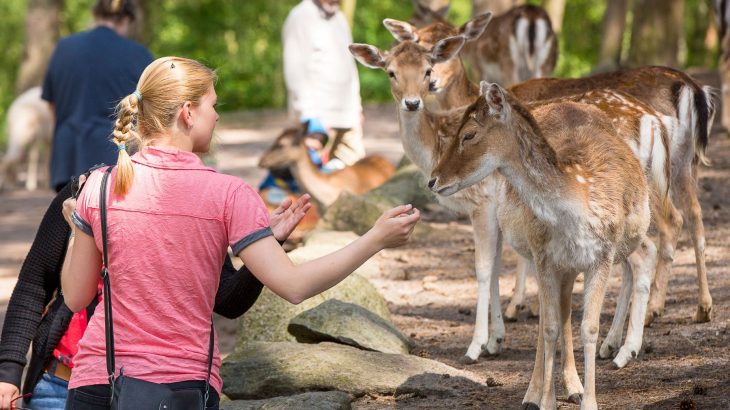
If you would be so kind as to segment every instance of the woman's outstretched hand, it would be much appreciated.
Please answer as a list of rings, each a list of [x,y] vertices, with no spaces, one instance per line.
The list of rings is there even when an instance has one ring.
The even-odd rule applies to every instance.
[[[408,240],[416,225],[420,218],[420,211],[409,204],[407,205],[401,205],[384,212],[376,222],[371,231],[377,238],[382,248],[392,248],[404,245]]]
[[[304,194],[295,201],[287,198],[274,210],[270,216],[270,224],[274,237],[280,242],[286,240],[311,207],[310,198],[310,194]]]

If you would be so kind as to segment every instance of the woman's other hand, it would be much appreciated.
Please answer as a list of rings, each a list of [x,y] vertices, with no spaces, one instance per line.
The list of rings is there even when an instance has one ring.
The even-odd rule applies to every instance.
[[[282,242],[286,240],[311,207],[310,198],[310,194],[304,194],[295,201],[287,198],[274,210],[270,216],[270,225],[274,236],[278,241]]]

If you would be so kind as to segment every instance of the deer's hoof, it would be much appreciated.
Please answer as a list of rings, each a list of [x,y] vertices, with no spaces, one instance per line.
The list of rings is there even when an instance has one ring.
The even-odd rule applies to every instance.
[[[710,322],[712,317],[712,307],[711,305],[707,307],[698,306],[697,310],[694,321],[698,323],[703,323]]]
[[[459,359],[459,363],[466,365],[471,365],[477,363],[477,359],[473,359],[468,356],[464,355]]]
[[[576,394],[573,394],[568,397],[568,401],[572,403],[580,405],[582,401],[582,394],[578,393],[574,393]]]
[[[540,408],[537,404],[529,402],[522,404],[522,410],[539,410]]]

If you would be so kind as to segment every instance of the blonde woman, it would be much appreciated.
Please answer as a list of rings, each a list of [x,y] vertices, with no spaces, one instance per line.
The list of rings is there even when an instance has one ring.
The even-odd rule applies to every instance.
[[[254,190],[238,178],[217,173],[203,165],[194,152],[207,152],[218,116],[216,112],[215,72],[196,61],[177,57],[166,57],[156,60],[144,70],[135,92],[120,101],[114,135],[119,151],[117,166],[111,172],[107,203],[109,275],[111,279],[116,371],[123,367],[125,375],[151,382],[167,384],[174,389],[204,389],[207,372],[211,314],[221,266],[228,246],[264,285],[291,303],[298,303],[336,284],[381,249],[399,246],[406,242],[420,217],[419,211],[406,204],[386,211],[365,235],[339,251],[302,265],[293,265],[271,234],[266,208]],[[102,260],[99,197],[103,172],[98,171],[90,175],[73,214],[76,238],[62,274],[62,285],[66,303],[73,312],[82,309],[97,295]],[[67,409],[108,409],[110,391],[105,359],[104,309],[98,307],[81,341],[70,383]],[[222,382],[219,375],[220,360],[216,350],[213,356],[208,408],[217,408]],[[142,148],[131,158],[125,151],[138,134]]]

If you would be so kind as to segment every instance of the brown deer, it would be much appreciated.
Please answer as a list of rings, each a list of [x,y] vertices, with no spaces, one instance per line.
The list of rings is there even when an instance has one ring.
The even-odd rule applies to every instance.
[[[534,79],[513,86],[510,90],[522,101],[533,102],[583,94],[591,90],[610,89],[630,95],[662,116],[662,120],[667,126],[672,171],[671,192],[673,199],[668,214],[655,214],[655,220],[659,229],[659,259],[651,293],[645,324],[649,325],[655,318],[663,314],[674,251],[683,223],[683,216],[689,219],[689,227],[695,250],[698,278],[699,301],[695,320],[699,322],[710,321],[712,311],[712,299],[709,291],[704,254],[705,241],[701,207],[697,198],[697,168],[700,162],[708,163],[704,154],[709,138],[709,132],[715,113],[713,90],[709,87],[702,87],[687,74],[667,67],[649,66],[604,73],[577,79]],[[468,81],[462,65],[451,61],[447,67],[442,69],[440,63],[434,67],[431,83],[440,85],[432,87],[442,108],[470,103],[478,93],[477,86]],[[391,21],[385,25],[397,39],[411,39],[427,47],[443,38],[465,32],[470,22],[458,29],[441,21],[420,29],[408,27],[407,23]],[[521,306],[525,273],[524,266],[519,266],[515,294],[505,312],[505,317],[511,319],[516,316],[517,306]]]
[[[672,127],[674,123],[671,118],[664,118],[652,109],[629,95],[609,90],[599,90],[567,98],[573,101],[592,104],[602,110],[615,124],[621,137],[628,142],[639,159],[657,193],[651,199],[665,198],[668,187],[670,170],[668,156],[667,126]],[[644,306],[649,290],[634,285],[638,277],[627,277],[625,271],[621,294],[612,326],[600,350],[602,359],[617,354],[613,362],[619,367],[624,367],[632,357],[631,352],[637,351],[641,345],[643,331],[641,322],[644,318],[635,316],[639,306]],[[479,95],[478,87],[469,81],[461,63],[457,58],[436,64],[432,68],[430,91],[436,90],[436,95],[442,109],[471,104]],[[414,27],[407,23],[389,19],[383,22],[398,41],[417,41],[419,45],[429,48],[439,40],[449,35],[478,36],[489,21],[489,14],[468,22],[458,29],[441,23],[435,23],[420,29]],[[518,264],[515,291],[505,311],[505,318],[515,320],[524,300],[525,282],[529,263],[520,258]],[[630,294],[634,300],[631,323],[634,328],[629,334],[623,347],[619,350]],[[453,131],[453,126],[441,123],[433,124],[442,135]],[[663,201],[654,200],[651,205],[657,210],[656,215],[665,214]]]
[[[533,5],[522,5],[513,8],[503,14],[495,16],[485,32],[475,41],[467,43],[462,53],[462,57],[474,71],[475,78],[496,82],[508,86],[533,78],[547,77],[551,76],[556,64],[558,52],[558,43],[547,12],[540,7]]]
[[[648,66],[634,69],[604,73],[577,79],[533,79],[514,86],[509,90],[521,101],[535,101],[546,100],[584,93],[591,90],[606,88],[623,92],[642,102],[662,115],[676,119],[676,125],[668,130],[671,165],[671,199],[668,216],[656,215],[667,229],[660,228],[659,258],[656,276],[652,284],[649,306],[645,322],[648,326],[655,318],[663,314],[673,254],[680,234],[684,217],[688,219],[690,232],[695,252],[698,280],[698,306],[694,321],[706,322],[712,319],[712,300],[709,290],[704,252],[705,240],[702,212],[697,195],[698,167],[700,163],[708,164],[705,153],[709,138],[709,130],[715,115],[714,92],[710,87],[700,85],[687,74],[667,67]],[[681,214],[673,201],[677,201]]]
[[[352,44],[350,50],[357,60],[367,67],[381,69],[387,72],[390,78],[391,90],[397,106],[401,140],[406,154],[427,176],[431,173],[435,158],[439,155],[440,140],[437,128],[440,122],[425,110],[424,100],[428,95],[433,67],[457,56],[465,41],[464,37],[460,35],[439,40],[432,48],[427,49],[411,41],[402,41],[386,53],[380,51],[377,47],[364,44]],[[499,300],[498,274],[500,269],[501,245],[498,241],[498,231],[494,203],[484,199],[496,188],[488,178],[481,182],[448,198],[441,198],[440,202],[448,208],[469,215],[474,229],[475,255],[475,266],[478,288],[475,328],[472,340],[462,361],[469,363],[475,362],[483,351],[494,354],[500,351],[505,332]]]
[[[730,8],[728,4],[728,0],[714,0],[715,10],[715,15],[719,29],[720,47],[720,51],[719,71],[721,83],[721,96],[722,106],[721,123],[725,130],[730,130],[730,31],[727,29],[730,22]]]
[[[307,148],[304,143],[306,125],[299,127],[284,130],[268,150],[261,157],[259,161],[259,168],[280,168],[289,167],[297,183],[302,190],[310,194],[321,212],[334,202],[343,190],[353,194],[362,194],[384,183],[395,173],[395,167],[384,157],[376,155],[367,156],[354,164],[343,169],[328,173],[322,172],[310,159]]]
[[[450,7],[450,0],[412,0],[413,6],[413,15],[410,21],[415,26],[420,27],[445,19]]]
[[[498,181],[498,195],[487,199],[496,203],[499,225],[507,240],[521,254],[535,263],[539,285],[540,307],[540,327],[535,365],[530,385],[523,401],[525,405],[548,409],[556,409],[553,370],[557,340],[562,331],[564,340],[564,378],[567,361],[573,359],[570,320],[570,300],[575,277],[581,272],[585,273],[584,312],[581,329],[585,360],[585,389],[581,404],[581,409],[596,409],[595,378],[595,360],[600,314],[607,280],[614,261],[622,262],[626,269],[646,278],[654,268],[656,250],[646,234],[650,221],[649,192],[641,165],[628,146],[616,134],[615,127],[602,111],[590,105],[568,102],[544,105],[530,112],[510,94],[497,85],[483,82],[481,88],[482,96],[466,110],[458,132],[440,152],[428,186],[439,195],[450,196],[492,177]]]

